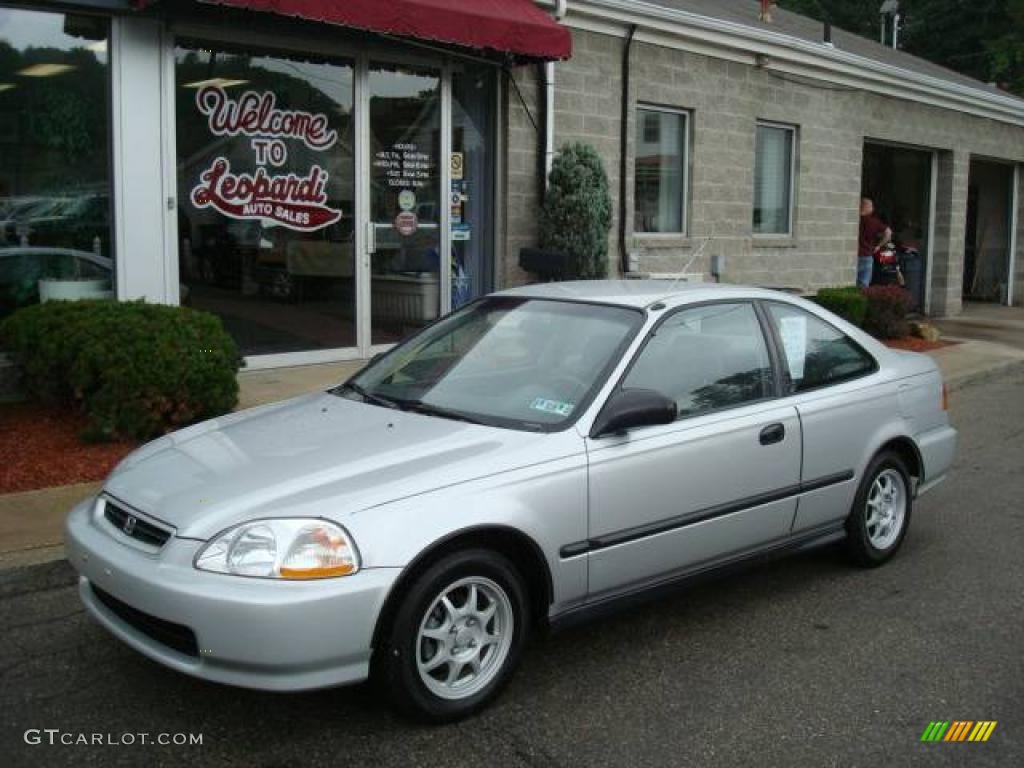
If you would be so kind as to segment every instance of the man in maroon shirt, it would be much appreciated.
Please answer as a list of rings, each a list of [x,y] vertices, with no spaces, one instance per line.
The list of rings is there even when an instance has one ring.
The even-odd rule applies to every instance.
[[[874,212],[874,203],[870,198],[865,197],[861,199],[857,275],[857,286],[866,287],[871,284],[874,262],[874,255],[879,246],[889,241],[892,236],[892,231]]]

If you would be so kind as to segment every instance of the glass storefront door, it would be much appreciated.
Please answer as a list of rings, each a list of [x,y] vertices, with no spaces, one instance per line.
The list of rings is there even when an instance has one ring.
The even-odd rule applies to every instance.
[[[441,276],[447,273],[441,261],[441,80],[440,71],[372,62],[369,71],[370,217],[371,221],[370,254],[372,345],[393,343],[438,317],[441,309]]]
[[[369,52],[353,51],[351,58],[246,47],[180,38],[175,49],[178,198],[178,255],[182,302],[218,314],[246,356],[291,353],[318,353],[316,358],[368,356],[491,289],[493,268],[493,178],[497,77],[488,67],[467,68],[428,58],[400,62]]]

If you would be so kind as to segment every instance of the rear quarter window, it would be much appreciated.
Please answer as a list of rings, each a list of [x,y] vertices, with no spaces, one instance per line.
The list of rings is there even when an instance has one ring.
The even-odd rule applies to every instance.
[[[793,392],[803,392],[848,381],[874,373],[879,368],[874,358],[855,341],[822,319],[800,308],[785,304],[771,303],[768,307],[771,320],[782,347],[781,351],[789,372]]]

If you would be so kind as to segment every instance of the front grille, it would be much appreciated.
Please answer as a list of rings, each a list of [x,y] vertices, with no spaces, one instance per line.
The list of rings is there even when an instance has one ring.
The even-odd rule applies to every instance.
[[[104,500],[104,518],[123,533],[143,543],[159,548],[163,546],[170,537],[171,532],[144,520],[108,499]]]
[[[126,623],[152,639],[180,653],[193,657],[199,657],[198,646],[195,634],[190,628],[152,616],[125,603],[92,584],[91,589],[98,600],[112,612]]]

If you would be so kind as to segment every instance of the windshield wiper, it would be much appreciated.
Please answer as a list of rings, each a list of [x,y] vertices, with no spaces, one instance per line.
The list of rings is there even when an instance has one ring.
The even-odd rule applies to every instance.
[[[399,404],[395,401],[369,392],[360,385],[353,382],[347,382],[339,389],[352,391],[361,397],[366,402],[392,409],[396,409],[400,408]]]
[[[426,403],[421,400],[395,400],[395,404],[403,410],[439,417],[462,422],[480,425],[487,425],[484,421],[464,414],[460,412],[437,406]]]

